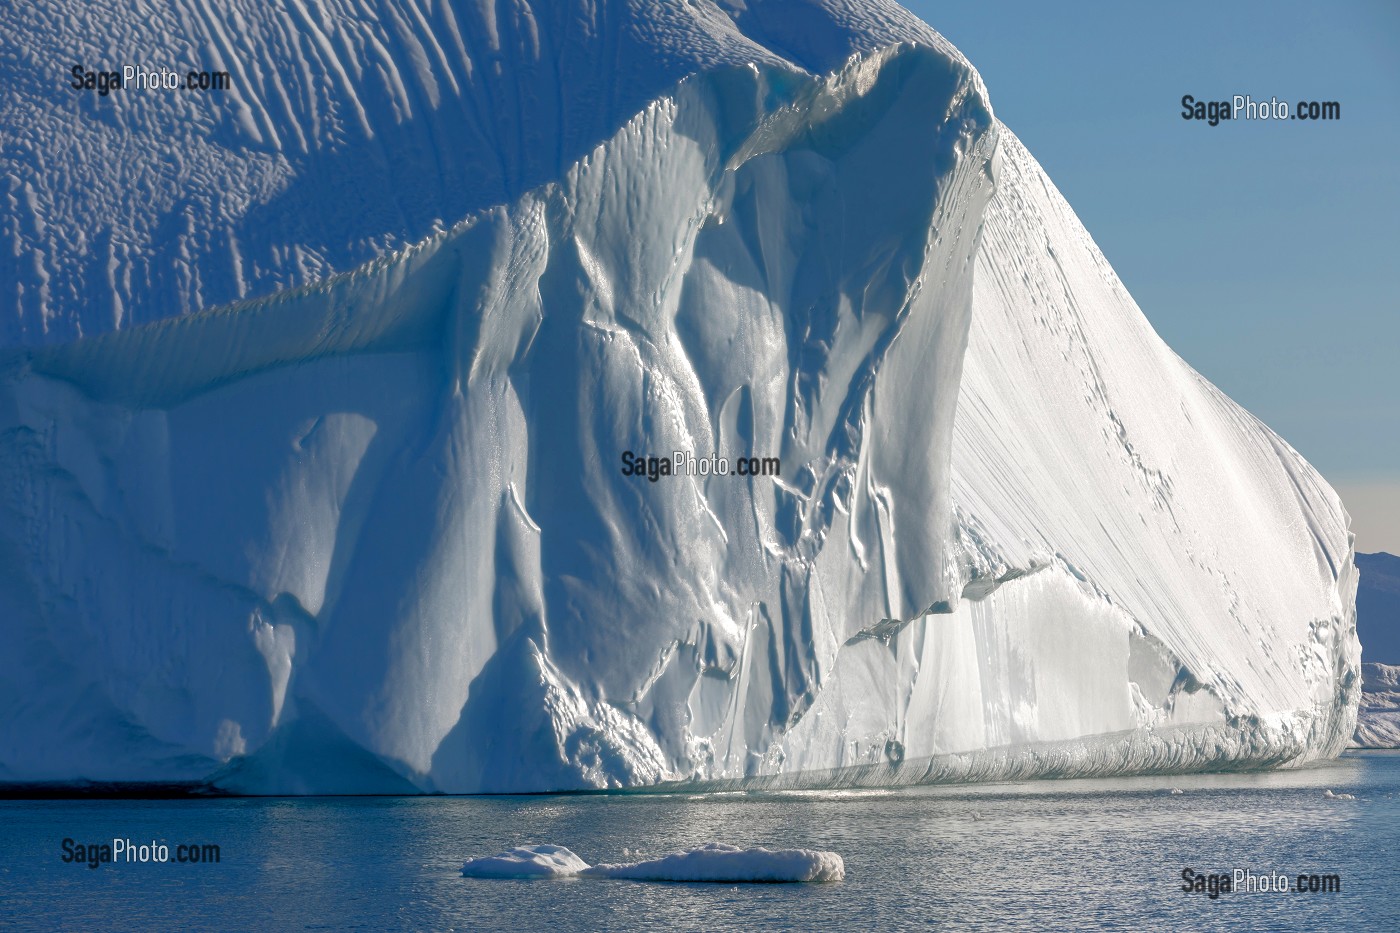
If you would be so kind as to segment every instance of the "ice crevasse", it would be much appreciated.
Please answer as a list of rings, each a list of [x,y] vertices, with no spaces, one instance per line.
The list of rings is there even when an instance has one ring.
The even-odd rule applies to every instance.
[[[1166,348],[1039,165],[993,113],[980,77],[954,48],[892,4],[559,4],[585,26],[520,2],[501,5],[494,51],[426,16],[380,43],[405,102],[396,110],[364,89],[389,72],[344,73],[345,96],[306,118],[253,100],[228,132],[230,198],[168,208],[214,212],[248,255],[289,256],[279,236],[332,244],[339,205],[316,203],[286,231],[257,213],[282,183],[333,165],[365,172],[366,199],[417,186],[410,149],[379,160],[316,154],[316,137],[361,104],[362,136],[378,146],[397,124],[445,137],[491,110],[442,104],[503,96],[559,119],[546,141],[485,131],[432,157],[471,162],[491,184],[441,194],[463,211],[438,223],[420,197],[372,214],[383,235],[301,266],[268,262],[206,280],[224,303],[199,311],[186,278],[22,269],[7,350],[0,351],[0,782],[193,782],[238,792],[507,792],[662,785],[853,785],[1287,766],[1338,753],[1354,729],[1360,687],[1351,536],[1339,498],[1293,449]],[[604,133],[566,121],[592,86],[540,71],[558,49],[606,50],[643,102]],[[680,450],[701,459],[778,458],[779,475],[625,476],[622,453],[669,457]],[[115,270],[158,267],[162,241],[133,227],[109,258]],[[112,307],[165,307],[144,322],[85,318],[107,281]],[[97,210],[29,192],[20,211]],[[219,269],[213,245],[189,242],[187,270]],[[38,245],[49,232],[34,222],[6,234]]]

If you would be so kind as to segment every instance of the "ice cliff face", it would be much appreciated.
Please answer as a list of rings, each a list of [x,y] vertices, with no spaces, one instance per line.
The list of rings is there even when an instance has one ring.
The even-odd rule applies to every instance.
[[[946,43],[899,8],[878,3],[518,4],[242,9],[131,25],[116,44],[161,40],[169,53],[238,71],[229,100],[21,95],[18,101],[80,141],[66,154],[21,148],[10,182],[8,354],[0,358],[0,741],[0,780],[204,781],[249,791],[516,791],[700,781],[870,783],[1278,765],[1336,753],[1353,730],[1359,689],[1351,544],[1338,498],[1297,454],[1164,347],[1040,168],[992,114],[976,72]],[[667,456],[680,449],[698,458],[780,458],[778,476],[624,476],[622,452]],[[83,25],[8,11],[26,48],[70,41]],[[205,144],[220,172],[186,172],[180,159]],[[187,315],[203,305],[263,292],[269,296]],[[139,149],[125,170],[102,156]]]

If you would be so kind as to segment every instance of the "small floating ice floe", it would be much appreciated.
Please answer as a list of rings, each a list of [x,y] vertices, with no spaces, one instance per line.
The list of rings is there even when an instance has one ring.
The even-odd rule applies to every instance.
[[[1185,792],[1180,788],[1176,787],[1172,787],[1169,791],[1169,795],[1181,795]]]
[[[1322,796],[1326,799],[1345,800],[1354,800],[1357,798],[1354,795],[1346,793],[1338,794],[1334,793],[1330,788],[1325,790]]]
[[[566,847],[550,845],[535,845],[518,847],[498,855],[468,860],[462,870],[463,876],[479,878],[546,878],[572,876],[590,866]]]
[[[589,865],[566,847],[551,845],[522,846],[494,856],[467,860],[462,869],[463,876],[475,878],[553,878],[575,876],[675,882],[748,883],[791,883],[841,881],[844,877],[844,861],[838,853],[803,849],[771,850],[762,847],[747,849],[716,843],[711,843],[655,859],[628,863]]]

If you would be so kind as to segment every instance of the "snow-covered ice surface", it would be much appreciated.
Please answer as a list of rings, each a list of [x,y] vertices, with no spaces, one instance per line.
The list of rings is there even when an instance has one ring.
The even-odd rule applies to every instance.
[[[58,343],[313,282],[421,240],[477,211],[508,203],[561,176],[677,82],[698,71],[749,63],[785,71],[829,72],[850,54],[913,38],[947,51],[947,44],[896,4],[855,0],[671,3],[648,0],[386,0],[378,3],[233,0],[213,6],[201,0],[116,0],[99,8],[66,1],[0,5],[0,125],[5,131],[0,248],[0,345]],[[104,96],[72,89],[71,65],[102,72],[134,66],[229,73],[230,89],[213,93],[119,90]]]
[[[514,3],[267,8],[246,3],[182,16],[133,6],[113,43],[236,70],[236,95],[92,98],[26,76],[0,111],[0,125],[77,140],[71,147],[14,146],[4,322],[0,401],[0,781],[203,781],[246,792],[529,791],[663,784],[861,784],[1275,766],[1336,754],[1353,732],[1360,688],[1351,541],[1339,499],[1287,444],[1208,384],[1162,344],[1050,181],[992,112],[977,72],[943,40],[893,4],[844,0],[750,4]],[[623,477],[621,452],[781,457],[782,477]],[[98,28],[90,19],[0,11],[0,41],[39,50]],[[269,297],[182,314],[253,293]]]
[[[582,875],[631,880],[728,883],[743,882],[828,882],[844,880],[845,875],[844,860],[835,852],[802,849],[772,850],[761,847],[746,849],[718,843],[708,844],[655,859],[629,863],[596,865],[584,871]]]
[[[465,877],[480,878],[552,878],[574,876],[589,868],[588,864],[566,847],[545,844],[516,847],[510,851],[493,856],[470,859],[465,862],[461,872]]]
[[[652,881],[730,883],[789,883],[841,881],[845,876],[844,861],[838,853],[802,849],[772,850],[762,847],[746,849],[719,843],[710,843],[658,858],[627,863],[589,865],[569,849],[552,845],[522,846],[496,856],[469,859],[463,866],[462,875],[475,878],[546,878],[574,876]]]
[[[1365,748],[1400,748],[1400,666],[1366,662],[1362,665],[1363,687],[1356,730],[1351,742],[1353,746]]]

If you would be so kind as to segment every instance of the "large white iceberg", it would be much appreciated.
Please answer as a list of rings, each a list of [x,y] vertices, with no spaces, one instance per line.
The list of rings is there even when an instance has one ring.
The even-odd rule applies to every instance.
[[[532,791],[664,783],[860,784],[1276,766],[1336,754],[1354,729],[1359,690],[1351,537],[1339,499],[1302,457],[1163,346],[1041,168],[993,115],[979,76],[954,48],[896,6],[881,2],[530,5],[519,1],[344,14],[329,25],[254,16],[232,101],[80,98],[69,158],[104,184],[27,193],[11,233],[41,267],[20,270],[0,390],[0,781],[195,781],[247,792]],[[130,195],[99,145],[139,137],[160,157],[163,107],[227,108],[207,136],[240,171],[216,178],[153,175],[146,196]],[[624,476],[624,452],[666,456],[779,459],[779,476]],[[104,266],[99,243],[46,249],[45,209],[143,225]],[[256,94],[268,81],[300,82],[274,26],[342,64],[322,101]],[[171,218],[198,215],[239,244],[239,277],[182,234]],[[136,273],[174,249],[205,289]],[[37,19],[16,25],[38,47],[85,21]],[[305,282],[258,299],[182,315],[201,303]],[[368,205],[342,248],[347,190]],[[387,66],[345,66],[359,36]],[[94,319],[97,292],[128,310]],[[205,10],[199,36],[231,31]]]

